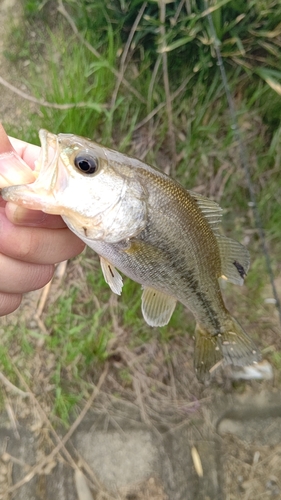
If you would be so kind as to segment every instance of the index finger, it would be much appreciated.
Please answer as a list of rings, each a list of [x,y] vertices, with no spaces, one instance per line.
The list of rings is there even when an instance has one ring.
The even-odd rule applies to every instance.
[[[5,211],[6,215],[10,222],[16,225],[26,226],[31,227],[50,228],[54,229],[61,228],[67,227],[62,218],[58,215],[47,214],[41,211],[35,210],[30,210],[23,207],[18,206],[11,202],[7,202],[5,207]]]

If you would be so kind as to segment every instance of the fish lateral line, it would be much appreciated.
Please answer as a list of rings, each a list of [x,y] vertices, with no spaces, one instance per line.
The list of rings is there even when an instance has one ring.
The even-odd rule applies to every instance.
[[[81,137],[70,134],[53,134],[43,129],[40,133],[42,152],[37,164],[38,178],[31,184],[7,187],[1,190],[1,194],[6,201],[14,201],[27,207],[61,215],[69,228],[99,255],[104,279],[114,293],[121,295],[124,280],[116,268],[143,286],[142,301],[143,318],[152,326],[163,326],[169,322],[178,300],[191,310],[198,321],[195,332],[195,348],[194,363],[197,375],[203,380],[220,362],[242,366],[257,362],[260,358],[260,354],[254,343],[225,308],[218,281],[221,277],[235,284],[242,285],[250,264],[249,252],[243,245],[221,234],[219,228],[222,216],[222,208],[215,202],[197,193],[187,190],[179,183],[160,171],[145,163]],[[97,160],[98,168],[91,177],[91,170],[77,167],[88,165],[89,158]]]

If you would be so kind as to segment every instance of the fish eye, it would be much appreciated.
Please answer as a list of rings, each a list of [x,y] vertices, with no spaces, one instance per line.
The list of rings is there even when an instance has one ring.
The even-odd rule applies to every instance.
[[[77,169],[86,174],[93,174],[97,172],[98,168],[98,159],[94,156],[89,153],[85,152],[79,152],[74,159],[74,163]]]

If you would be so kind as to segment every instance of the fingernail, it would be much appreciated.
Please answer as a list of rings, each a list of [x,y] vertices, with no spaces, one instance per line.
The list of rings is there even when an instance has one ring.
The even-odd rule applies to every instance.
[[[9,218],[12,217],[13,224],[31,226],[36,226],[42,223],[46,220],[47,214],[43,212],[35,210],[30,210],[23,207],[17,206],[15,206],[15,209],[11,215],[11,209],[9,212]]]

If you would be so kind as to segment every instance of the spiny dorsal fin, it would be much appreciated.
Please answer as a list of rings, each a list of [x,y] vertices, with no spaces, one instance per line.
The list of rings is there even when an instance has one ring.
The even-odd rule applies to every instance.
[[[235,284],[242,285],[245,277],[248,271],[250,264],[250,258],[248,250],[244,246],[238,242],[222,235],[216,235],[220,253],[221,261],[222,273],[222,277],[226,279]]]
[[[188,191],[189,193],[196,202],[202,213],[205,218],[211,226],[212,230],[216,231],[221,221],[223,209],[216,202],[209,199],[197,193],[192,191]]]
[[[158,326],[162,326],[166,325],[169,321],[174,311],[176,304],[176,299],[173,297],[158,291],[152,288],[148,287],[144,287],[142,298],[142,313],[145,320],[149,325],[154,327]]]
[[[121,276],[114,266],[105,259],[102,257],[100,257],[100,261],[101,267],[105,281],[110,287],[112,291],[118,295],[121,295],[123,284],[123,280]]]

